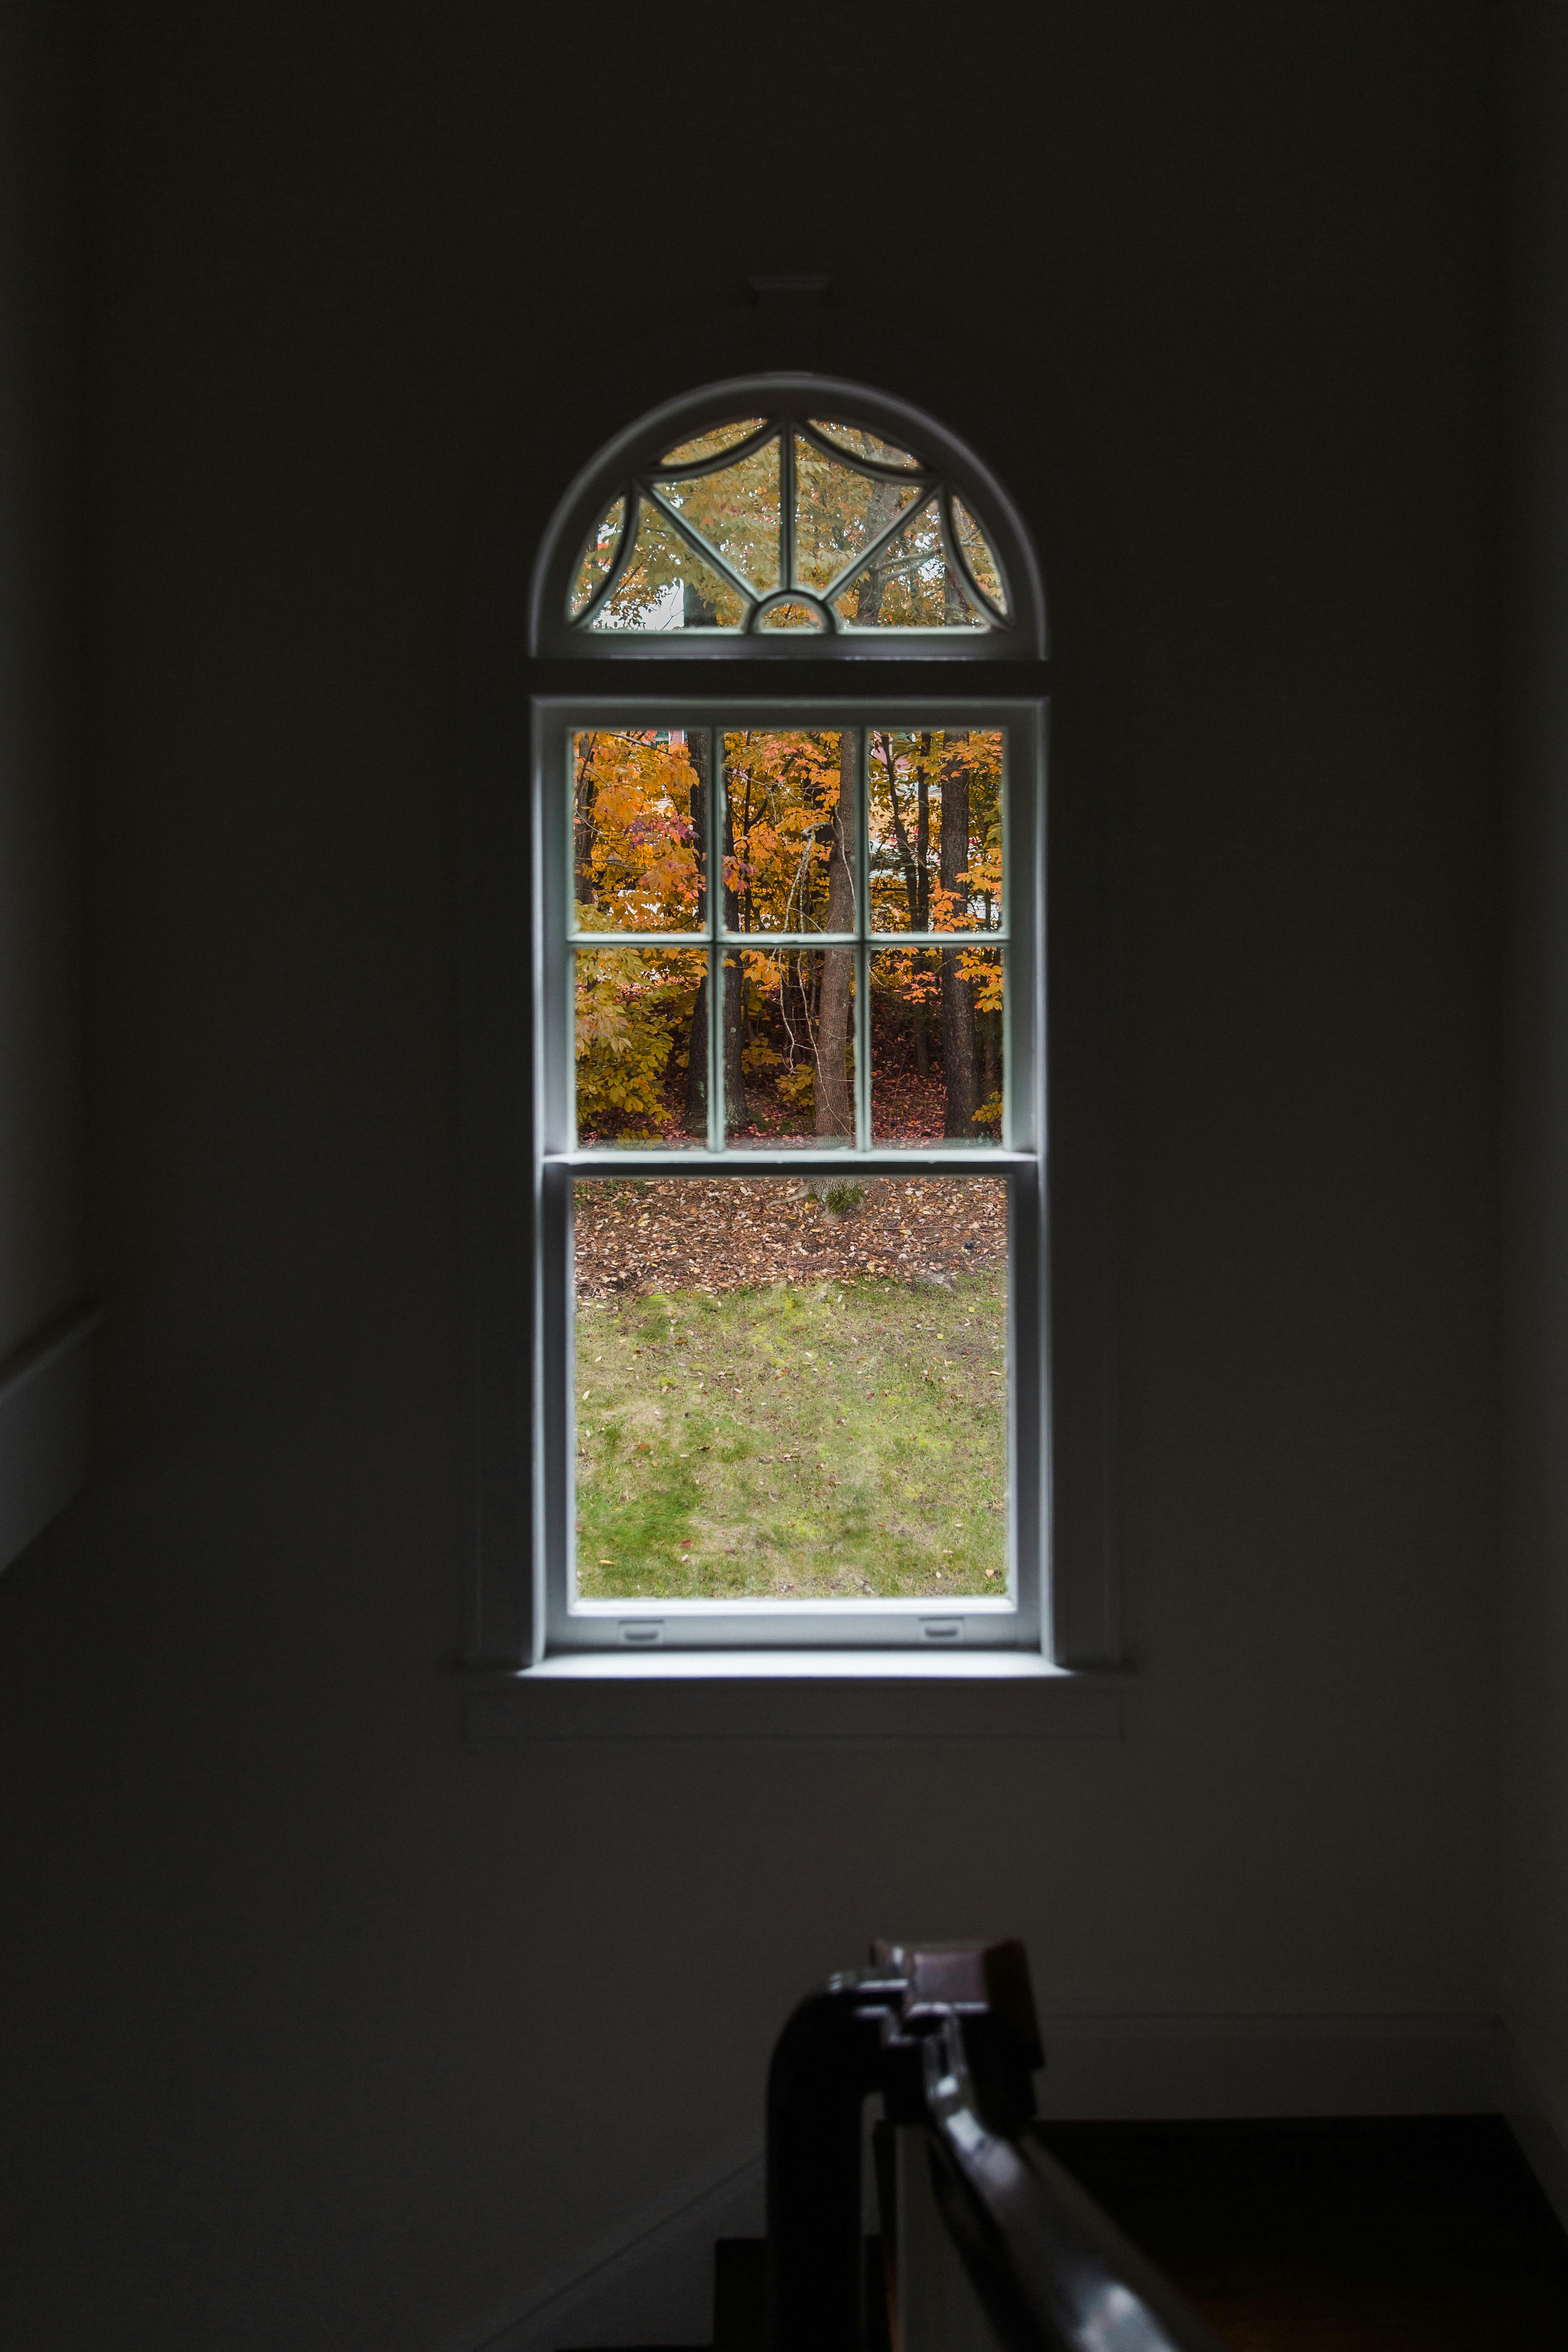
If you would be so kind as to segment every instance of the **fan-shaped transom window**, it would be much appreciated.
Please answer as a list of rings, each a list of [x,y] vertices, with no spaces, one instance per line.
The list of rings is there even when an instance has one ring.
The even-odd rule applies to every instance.
[[[916,454],[847,419],[785,415],[732,419],[679,443],[630,479],[608,504],[582,554],[571,594],[571,619],[594,630],[993,628],[1008,622],[1007,585],[984,529],[950,481]]]
[[[986,472],[949,433],[882,396],[816,378],[734,383],[677,404],[626,434],[580,482],[552,531],[534,625],[541,650],[648,652],[699,636],[713,648],[806,651],[827,638],[862,651],[1040,653],[1039,592],[1024,536]]]

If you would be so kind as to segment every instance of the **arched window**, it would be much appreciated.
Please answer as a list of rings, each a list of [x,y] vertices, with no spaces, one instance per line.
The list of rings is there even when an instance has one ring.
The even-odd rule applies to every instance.
[[[878,656],[1037,656],[1044,651],[1042,603],[1035,558],[1002,490],[982,464],[936,422],[868,390],[812,377],[775,377],[713,388],[641,420],[590,467],[559,509],[537,576],[532,636],[537,652],[613,657],[630,636],[638,654],[721,652],[752,659],[762,653],[858,652]]]
[[[469,1651],[479,1663],[583,1671],[605,1653],[967,1654],[991,1672],[1040,1663],[1047,1570],[1044,611],[1035,552],[999,482],[942,425],[886,395],[813,375],[727,381],[667,404],[620,433],[561,497],[534,567],[529,605],[532,770],[528,1003],[532,1039],[529,1526],[481,1560]],[[497,1095],[513,1028],[501,989],[480,987],[495,1151],[479,1171],[497,1231],[519,1210]],[[505,1453],[505,1414],[480,1412],[480,1453]]]

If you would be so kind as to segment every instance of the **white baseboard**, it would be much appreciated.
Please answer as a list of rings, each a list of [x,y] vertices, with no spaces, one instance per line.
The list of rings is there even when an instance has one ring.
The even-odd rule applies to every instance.
[[[89,1337],[99,1319],[98,1310],[79,1308],[64,1317],[0,1366],[0,1570],[27,1548],[85,1483],[88,1469]]]
[[[1047,2016],[1040,2025],[1048,2062],[1038,2084],[1042,2116],[1056,2120],[1172,2119],[1494,2112],[1506,2107],[1509,2064],[1506,2041],[1494,2018],[1468,2013],[1363,2016]],[[741,2144],[605,2238],[571,2269],[543,2282],[451,2352],[569,2352],[569,2347],[708,2344],[712,2329],[712,2246],[720,2237],[763,2234],[763,2169],[759,2138]],[[1553,2141],[1568,2184],[1568,2139]],[[1521,2131],[1520,2136],[1539,2171],[1542,2164]]]
[[[1535,2174],[1563,2227],[1568,2230],[1568,2113],[1548,2087],[1544,2076],[1515,2034],[1505,2032],[1501,2037],[1500,2095],[1498,2102]]]

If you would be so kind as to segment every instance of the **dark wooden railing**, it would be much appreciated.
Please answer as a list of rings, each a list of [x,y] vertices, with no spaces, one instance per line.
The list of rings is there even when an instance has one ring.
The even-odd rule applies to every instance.
[[[897,2313],[872,2308],[879,2295],[891,2295],[893,2274],[868,2276],[861,2196],[865,2100],[879,2094],[888,2126],[921,2127],[939,2210],[1003,2352],[1220,2352],[1215,2338],[1170,2286],[1031,2136],[1034,2072],[1043,2063],[1023,1947],[1007,1944],[931,1949],[878,1946],[870,1968],[836,1977],[795,2011],[773,2053],[768,2088],[768,2352],[859,2352],[900,2341]],[[884,2202],[883,2246],[891,2246],[895,2215]]]

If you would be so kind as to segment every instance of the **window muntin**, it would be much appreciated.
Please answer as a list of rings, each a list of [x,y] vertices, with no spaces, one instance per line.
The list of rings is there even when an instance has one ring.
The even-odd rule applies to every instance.
[[[789,407],[688,440],[633,471],[596,516],[577,559],[564,615],[573,629],[595,632],[804,630],[825,633],[1005,628],[1012,615],[1003,567],[984,527],[941,467],[842,417],[804,415]]]
[[[568,739],[563,838],[568,915],[576,1144],[722,1151],[773,1143],[848,1148],[997,1147],[1007,1125],[1007,730],[1002,726],[904,729],[883,725],[580,729]],[[941,1117],[899,1118],[898,1104],[928,1068],[932,1025],[947,1039]],[[724,1088],[709,1088],[710,1068],[727,1072]]]
[[[1043,597],[1035,555],[1000,487],[968,447],[937,422],[864,385],[782,371],[677,398],[626,429],[582,473],[557,507],[530,593],[529,643],[532,653],[598,659],[681,657],[697,651],[726,659],[818,660],[828,648],[863,659],[909,653],[945,660],[1038,658],[1046,650]]]
[[[900,730],[871,730],[866,747],[867,776],[868,877],[872,929],[885,934],[997,932],[1003,921],[1005,866],[1004,734],[999,729]]]

